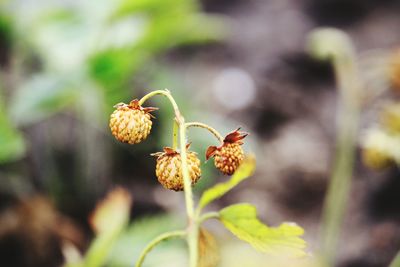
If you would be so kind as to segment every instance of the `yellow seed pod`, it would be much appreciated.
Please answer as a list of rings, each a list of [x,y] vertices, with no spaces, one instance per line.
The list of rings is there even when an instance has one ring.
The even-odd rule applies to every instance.
[[[217,169],[218,169],[223,173],[228,175],[232,175],[240,165],[244,158],[244,152],[242,148],[239,144],[227,144],[223,146],[222,145],[221,149],[216,152],[214,159],[214,163]]]
[[[169,147],[165,147],[164,152],[160,152],[152,154],[152,155],[157,157],[156,170],[156,175],[159,181],[165,188],[176,191],[180,191],[184,190],[184,184],[182,172],[182,161],[181,154]],[[187,159],[189,175],[193,186],[201,177],[200,161],[197,156],[196,152],[187,151]]]
[[[150,133],[152,125],[152,121],[151,120],[152,116],[149,112],[156,110],[157,108],[148,107],[144,108],[139,105],[139,101],[136,99],[132,101],[128,105],[123,103],[116,105],[116,110],[111,114],[110,119],[109,126],[114,137],[118,140],[125,143],[134,144],[138,143],[142,141],[147,138]]]
[[[223,173],[227,175],[232,175],[240,165],[244,158],[244,152],[241,146],[243,143],[243,139],[249,134],[245,133],[239,132],[240,128],[228,134],[223,141],[223,144],[219,147],[211,146],[207,149],[206,156],[207,161],[210,157],[214,157],[214,163],[217,169],[218,169]]]

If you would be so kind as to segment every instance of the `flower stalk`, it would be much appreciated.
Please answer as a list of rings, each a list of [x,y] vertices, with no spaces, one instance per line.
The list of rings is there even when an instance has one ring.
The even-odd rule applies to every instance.
[[[179,145],[182,162],[182,172],[184,184],[184,189],[186,208],[188,219],[188,226],[186,232],[186,238],[189,250],[189,257],[190,267],[197,267],[198,257],[198,248],[199,220],[197,215],[194,211],[194,205],[191,181],[189,174],[187,158],[186,133],[187,125],[184,118],[181,114],[178,105],[168,90],[156,90],[146,95],[140,99],[139,104],[141,105],[150,98],[157,95],[162,95],[168,98],[173,107],[175,115],[173,126],[173,148],[178,147],[178,139],[179,141]],[[142,254],[143,258],[152,249],[145,249]],[[141,267],[141,257],[135,267]],[[212,128],[204,124],[200,124],[207,128]],[[178,137],[178,132],[179,134],[179,140]]]
[[[151,241],[145,248],[140,255],[138,260],[135,265],[135,267],[141,267],[148,253],[157,245],[163,241],[173,238],[178,238],[183,237],[187,234],[186,233],[185,231],[171,231],[173,232],[168,232],[160,235]]]
[[[207,130],[216,137],[221,144],[224,142],[224,138],[222,136],[217,130],[206,124],[198,122],[190,122],[185,124],[186,126],[186,128],[195,127],[203,128]]]
[[[340,229],[343,222],[350,191],[356,151],[356,141],[359,125],[359,120],[361,109],[361,82],[359,78],[356,62],[354,48],[348,36],[341,31],[333,29],[322,29],[316,31],[310,35],[309,49],[312,55],[319,59],[332,61],[339,91],[339,105],[337,117],[337,135],[335,159],[333,170],[324,204],[322,219],[322,242],[321,246],[323,259],[324,263],[328,266],[334,266],[335,259],[340,233]]]

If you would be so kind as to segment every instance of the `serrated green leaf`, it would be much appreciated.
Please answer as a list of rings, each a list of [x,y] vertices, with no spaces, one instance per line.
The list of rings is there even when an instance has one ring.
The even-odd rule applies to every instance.
[[[269,227],[258,220],[256,208],[249,204],[242,204],[244,203],[230,206],[221,210],[220,213],[220,219],[224,226],[236,236],[240,239],[249,243],[258,251],[266,253],[272,253],[281,255],[300,256],[305,256],[306,254],[304,250],[306,246],[306,242],[300,237],[305,232],[302,228],[293,223],[283,223],[278,227]]]
[[[255,159],[252,155],[245,158],[245,159],[228,182],[216,184],[215,186],[205,191],[202,196],[199,203],[199,208],[203,208],[211,202],[218,198],[219,198],[225,194],[241,182],[246,179],[250,177],[253,173],[255,169]]]

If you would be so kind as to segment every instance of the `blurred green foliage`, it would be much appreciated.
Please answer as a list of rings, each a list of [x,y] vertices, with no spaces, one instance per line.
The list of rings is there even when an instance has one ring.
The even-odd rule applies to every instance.
[[[5,118],[1,120],[4,133],[16,133],[6,121],[10,120],[17,128],[34,124],[59,112],[68,109],[76,113],[85,112],[84,116],[78,115],[79,119],[91,124],[103,124],[113,105],[118,102],[130,100],[135,82],[141,76],[143,70],[150,72],[158,71],[151,68],[159,55],[171,48],[189,44],[197,44],[220,39],[223,34],[222,22],[220,18],[202,13],[196,0],[144,0],[96,1],[50,2],[42,0],[33,2],[27,1],[7,1],[0,3],[0,25],[1,45],[11,47],[8,57],[13,58],[6,68],[2,68],[2,74],[13,77],[12,83],[2,85],[7,104]],[[12,160],[23,154],[24,149],[19,148],[17,152],[2,151],[2,161]],[[80,107],[91,101],[93,97],[97,102],[96,108],[90,109]],[[0,143],[12,143],[1,138]],[[100,118],[93,121],[91,117]]]
[[[25,151],[25,146],[23,138],[21,134],[16,130],[7,117],[5,113],[5,109],[3,103],[0,98],[0,158],[0,164],[7,161],[17,159],[22,156]]]

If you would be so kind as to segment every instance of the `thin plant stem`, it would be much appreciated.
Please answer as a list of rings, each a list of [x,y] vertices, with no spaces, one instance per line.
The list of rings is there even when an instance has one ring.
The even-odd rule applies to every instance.
[[[186,126],[186,128],[195,127],[203,128],[207,130],[211,133],[218,139],[220,143],[223,143],[224,139],[220,133],[217,130],[206,124],[198,122],[189,122],[185,124]]]
[[[191,186],[192,186],[190,178],[189,173],[187,158],[186,137],[186,131],[183,117],[182,116],[179,120],[179,129],[180,151],[182,163],[182,171],[184,183],[184,190],[186,198],[187,212],[189,218],[193,220],[194,212],[194,206]]]
[[[145,101],[146,101],[150,98],[156,95],[162,95],[168,98],[168,99],[171,103],[173,107],[175,115],[177,118],[182,116],[181,115],[178,106],[176,102],[172,96],[169,90],[165,89],[166,90],[156,90],[149,93],[142,97],[139,101],[139,105],[143,105]]]
[[[175,151],[177,149],[178,143],[179,126],[179,125],[176,119],[174,117],[173,122],[173,134],[172,147]]]
[[[135,267],[141,267],[148,253],[157,245],[163,241],[173,238],[185,237],[186,233],[185,231],[171,231],[173,232],[168,232],[160,235],[151,241],[142,252],[137,262],[136,261]]]
[[[333,169],[324,204],[322,219],[322,243],[321,245],[323,260],[327,266],[333,266],[335,259],[340,235],[340,231],[349,197],[356,153],[356,139],[358,134],[361,100],[361,85],[356,64],[354,49],[350,40],[346,34],[338,30],[330,29],[325,29],[314,32],[314,42],[310,43],[314,46],[314,52],[321,58],[328,58],[332,59],[339,92],[339,99],[337,119],[337,134],[336,149]]]
[[[139,100],[139,104],[141,105],[150,98],[157,95],[162,95],[168,98],[172,105],[174,110],[175,116],[175,120],[179,129],[181,139],[180,140],[181,144],[180,145],[182,161],[182,169],[184,180],[184,189],[186,204],[186,208],[189,219],[192,219],[194,213],[193,208],[194,210],[193,200],[190,180],[188,172],[186,153],[186,146],[185,142],[186,136],[184,119],[180,112],[179,108],[176,102],[169,91],[170,90],[156,90],[145,95]],[[189,186],[186,185],[187,181],[188,183]],[[182,143],[183,140],[183,145]]]
[[[194,211],[194,206],[193,195],[191,186],[192,186],[189,174],[187,158],[186,137],[186,127],[184,118],[181,114],[178,106],[171,94],[168,90],[156,90],[146,95],[139,100],[139,104],[141,105],[147,100],[152,97],[156,95],[162,95],[168,98],[172,105],[175,113],[173,135],[173,147],[177,140],[176,138],[177,134],[177,128],[179,131],[179,143],[180,151],[182,162],[182,172],[184,184],[184,192],[185,196],[186,210],[188,218],[187,238],[187,242],[189,249],[189,257],[190,267],[197,267],[198,257],[198,238],[199,228],[198,219]]]
[[[398,252],[395,257],[390,264],[389,267],[400,267],[400,252]]]
[[[195,216],[193,199],[191,186],[192,186],[189,174],[187,159],[186,136],[186,129],[183,116],[178,120],[179,124],[180,149],[182,164],[182,171],[184,183],[184,188],[187,210],[188,215],[189,219],[188,231],[187,240],[189,248],[189,256],[190,254],[189,265],[191,267],[197,267],[198,259],[198,238],[199,226],[197,222],[197,218]]]

